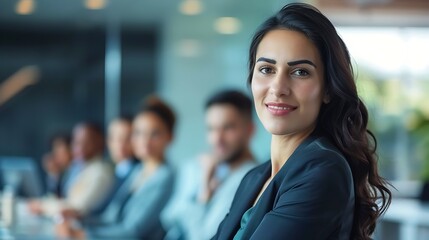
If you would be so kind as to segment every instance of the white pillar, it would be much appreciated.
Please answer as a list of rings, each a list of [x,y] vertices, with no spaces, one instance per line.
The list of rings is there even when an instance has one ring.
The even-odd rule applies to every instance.
[[[106,40],[105,63],[105,126],[107,127],[109,122],[120,114],[120,96],[121,87],[120,89],[121,77],[121,42],[120,35],[121,37],[120,22],[115,18],[108,22],[106,30]]]

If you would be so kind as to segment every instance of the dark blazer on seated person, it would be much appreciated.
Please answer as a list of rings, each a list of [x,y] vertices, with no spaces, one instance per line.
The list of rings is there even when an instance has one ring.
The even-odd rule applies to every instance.
[[[337,148],[325,138],[311,135],[299,146],[272,180],[254,207],[246,224],[240,229],[240,224],[243,214],[252,206],[264,184],[271,174],[271,162],[269,161],[250,171],[243,179],[237,191],[229,212],[219,227],[218,231],[213,239],[233,239],[239,230],[241,239],[288,239],[295,240],[350,239],[353,221],[355,202],[354,187],[352,173],[347,161]]]

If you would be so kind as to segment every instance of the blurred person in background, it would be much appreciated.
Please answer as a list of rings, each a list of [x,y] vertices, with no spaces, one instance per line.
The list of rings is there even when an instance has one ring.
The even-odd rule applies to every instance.
[[[73,160],[64,177],[64,190],[65,196],[59,199],[53,198],[47,198],[40,201],[37,200],[30,203],[30,210],[36,213],[42,213],[51,216],[55,216],[62,215],[66,217],[84,216],[91,211],[106,197],[113,185],[114,179],[112,168],[109,163],[103,160],[103,152],[104,144],[103,135],[101,130],[95,123],[85,122],[77,125],[73,130],[72,143],[72,148]]]
[[[199,240],[210,239],[216,232],[218,226],[228,211],[235,193],[241,180],[248,171],[256,166],[252,153],[249,146],[254,130],[252,119],[252,104],[250,98],[238,91],[230,90],[220,92],[210,97],[205,105],[206,113],[207,138],[212,150],[200,156],[197,161],[192,161],[180,169],[174,196],[163,211],[162,217],[163,223],[168,230],[166,240],[181,239]]]
[[[111,192],[107,196],[103,202],[92,212],[92,216],[100,214],[108,205],[117,191],[121,187],[125,180],[130,174],[138,163],[133,154],[132,146],[131,142],[132,128],[132,118],[127,116],[121,116],[111,121],[108,127],[107,141],[107,145],[110,157],[112,161],[115,165],[115,182]]]
[[[108,130],[107,144],[110,156],[115,165],[115,175],[118,182],[120,185],[125,180],[133,169],[136,164],[138,163],[133,154],[131,138],[132,136],[132,117],[122,116],[112,121],[109,125]]]
[[[71,137],[66,134],[56,134],[52,139],[50,143],[51,148],[50,152],[46,154],[43,158],[43,167],[47,174],[46,185],[47,183],[47,192],[59,198],[64,196],[63,186],[65,173],[70,165],[72,160],[71,141]]]
[[[163,239],[165,234],[160,221],[160,214],[171,195],[174,178],[173,171],[167,163],[165,153],[173,138],[175,115],[169,106],[156,97],[150,97],[133,121],[132,144],[135,155],[141,162],[122,185],[98,219],[82,221],[82,228],[74,226],[72,221],[66,221],[56,227],[58,236],[84,239],[130,239],[134,238],[143,239]]]

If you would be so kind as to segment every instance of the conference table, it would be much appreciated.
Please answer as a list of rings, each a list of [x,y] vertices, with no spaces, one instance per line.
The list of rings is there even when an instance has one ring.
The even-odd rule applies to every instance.
[[[5,240],[43,240],[60,239],[55,236],[55,225],[52,219],[42,216],[35,215],[29,212],[26,204],[24,200],[19,200],[16,204],[16,211],[15,220],[13,225],[9,227],[4,226],[4,223],[0,222],[0,239]]]
[[[405,199],[397,198],[393,198],[391,205],[381,220],[377,228],[375,239],[380,240],[429,240],[429,203],[423,203],[417,199],[403,198]]]
[[[388,210],[380,220],[374,238],[376,240],[425,240],[429,239],[429,203],[423,203],[416,199],[412,199],[394,198]],[[35,215],[29,212],[25,201],[21,200],[16,203],[16,221],[12,227],[6,227],[0,221],[0,239],[5,240],[46,240],[59,239],[55,234],[55,225],[53,220],[47,217]]]

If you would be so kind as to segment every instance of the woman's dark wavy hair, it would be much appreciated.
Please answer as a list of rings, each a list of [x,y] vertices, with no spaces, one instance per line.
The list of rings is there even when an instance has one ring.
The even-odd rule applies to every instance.
[[[315,44],[320,54],[325,70],[325,90],[330,98],[330,102],[322,105],[317,122],[316,131],[330,139],[345,156],[351,168],[353,176],[355,189],[355,213],[351,239],[369,239],[375,228],[377,219],[388,207],[391,201],[391,193],[387,187],[388,183],[380,177],[378,171],[376,149],[377,145],[374,135],[367,129],[368,117],[368,112],[364,104],[358,96],[349,54],[347,48],[332,24],[321,12],[311,5],[301,3],[287,4],[276,14],[265,21],[256,32],[252,40],[249,52],[249,68],[248,83],[251,85],[258,46],[265,34],[276,29],[287,29],[302,33]]]

